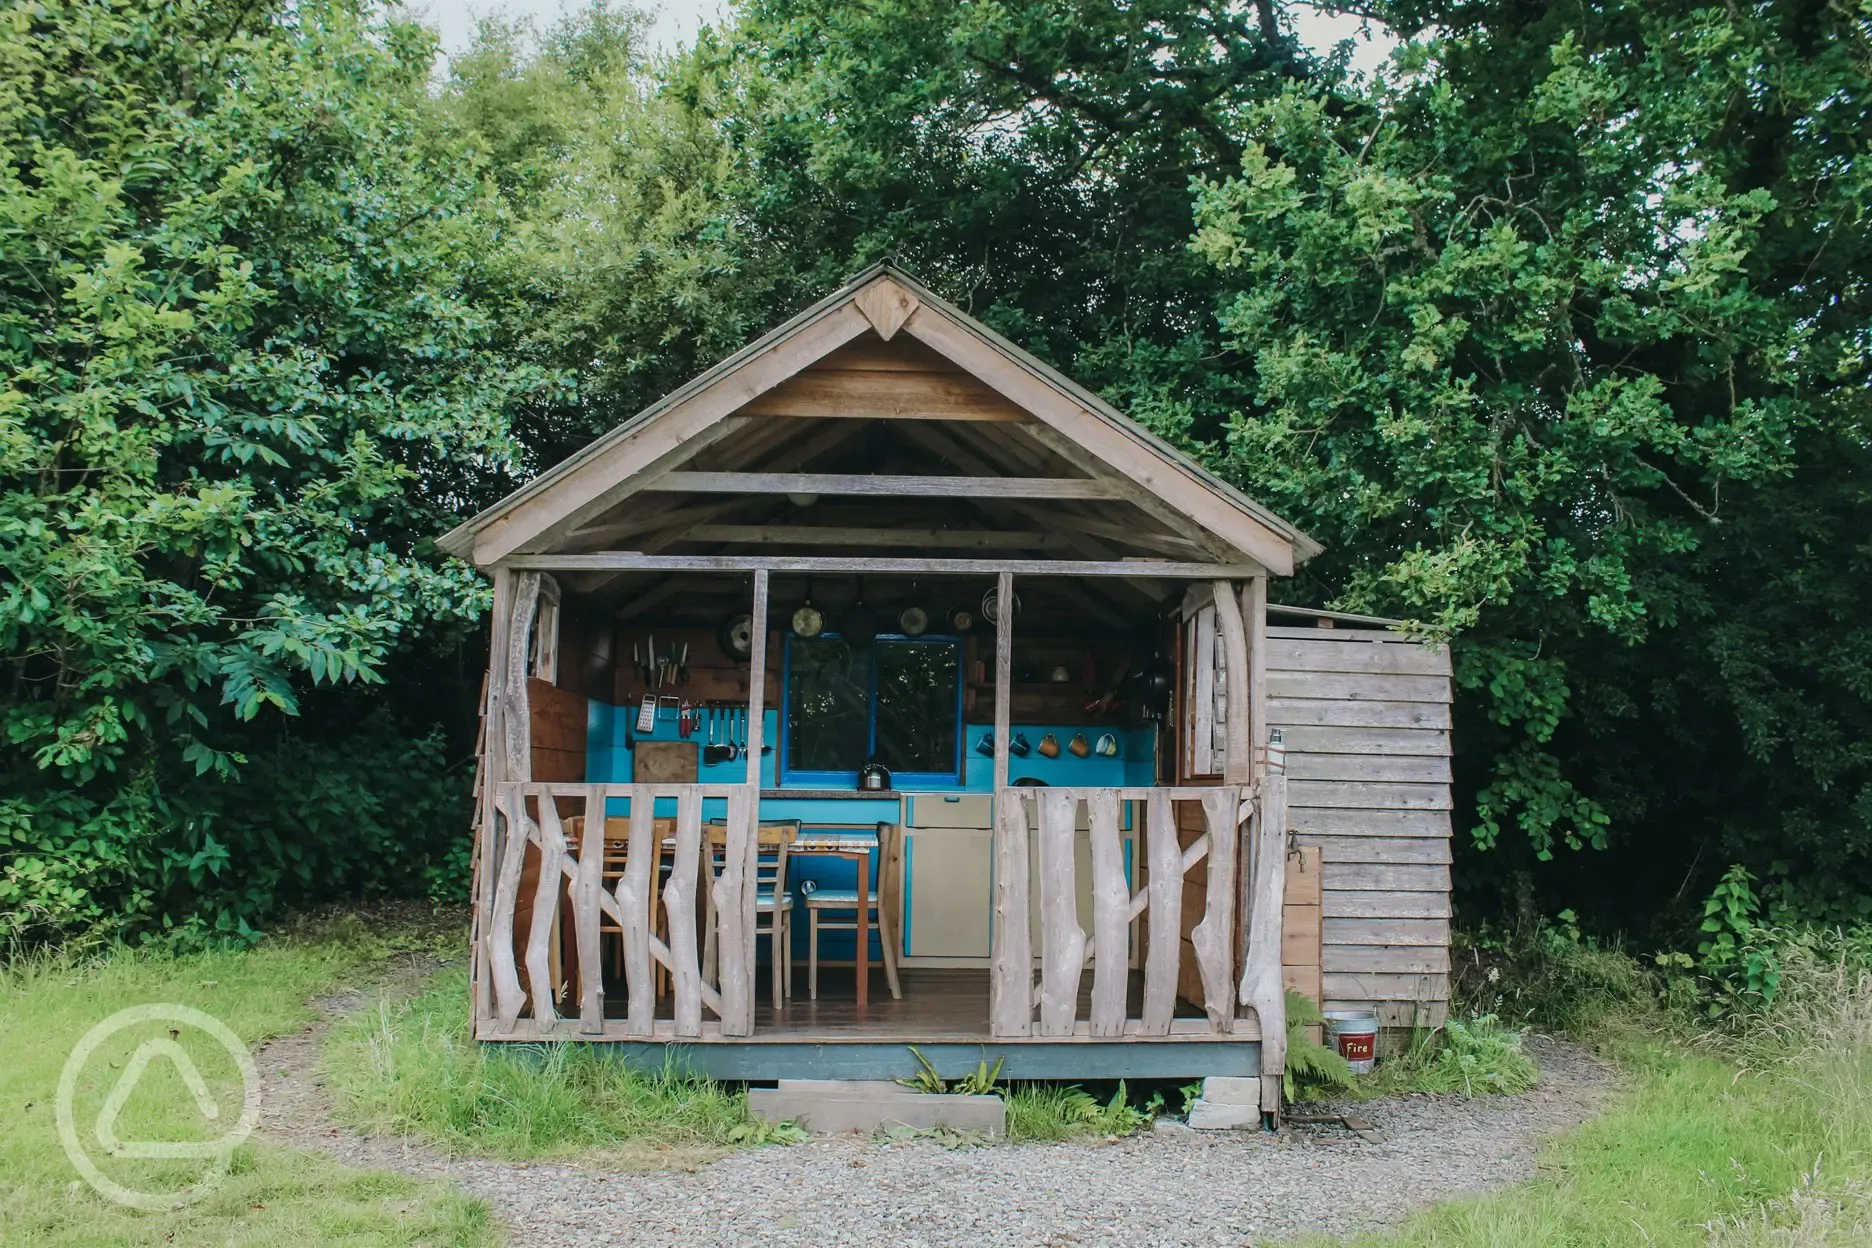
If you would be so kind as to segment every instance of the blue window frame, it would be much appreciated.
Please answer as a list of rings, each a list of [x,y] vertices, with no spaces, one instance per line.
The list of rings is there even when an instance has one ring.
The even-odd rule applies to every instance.
[[[868,646],[854,646],[833,632],[814,638],[786,637],[781,705],[779,779],[783,786],[852,787],[864,762],[874,759],[892,769],[894,786],[960,787],[964,778],[963,640],[953,636],[881,634]]]

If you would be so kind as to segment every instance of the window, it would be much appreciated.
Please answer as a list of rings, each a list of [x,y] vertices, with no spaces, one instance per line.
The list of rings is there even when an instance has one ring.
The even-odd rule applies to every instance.
[[[869,646],[855,646],[835,634],[787,639],[781,772],[782,783],[854,784],[860,767],[872,758],[891,769],[896,786],[912,783],[959,785],[962,778],[962,643],[954,638],[880,636]]]

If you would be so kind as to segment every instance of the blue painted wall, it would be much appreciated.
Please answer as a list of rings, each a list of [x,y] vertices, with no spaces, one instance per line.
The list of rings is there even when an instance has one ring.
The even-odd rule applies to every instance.
[[[1024,757],[1010,759],[1010,778],[1032,777],[1056,786],[1146,786],[1155,782],[1155,732],[1148,728],[1133,730],[1112,729],[1120,740],[1119,756],[1075,758],[1067,747],[1075,734],[1083,730],[1093,745],[1105,730],[1046,724],[1018,724],[1013,727],[1036,749]],[[613,706],[596,700],[589,702],[586,777],[590,783],[629,783],[634,776],[629,737],[664,741],[682,741],[674,712],[663,713],[650,733],[635,733],[636,706]],[[764,798],[760,815],[773,820],[798,819],[806,828],[873,827],[879,822],[901,822],[900,798],[894,796],[877,800]],[[971,724],[966,730],[964,784],[947,790],[922,785],[913,792],[991,792],[994,760],[976,747],[993,725]],[[856,865],[850,861],[804,855],[791,865],[789,873],[795,885],[809,878],[828,888],[853,888]],[[699,761],[698,777],[702,782],[739,783],[746,779],[745,759],[711,765]],[[824,933],[820,956],[835,962],[853,957],[852,933]],[[776,788],[777,747],[761,759],[762,788]],[[1060,756],[1048,759],[1036,751],[1047,732],[1057,734]],[[768,710],[762,737],[771,744],[778,741],[778,712]],[[725,800],[704,801],[703,819],[725,818]],[[796,954],[804,959],[806,922],[801,912],[795,930]],[[629,799],[612,799],[606,813],[616,818],[629,814]],[[673,798],[658,802],[658,816],[675,816]],[[699,746],[707,741],[706,721],[701,732],[687,739]],[[880,959],[874,935],[872,958]]]

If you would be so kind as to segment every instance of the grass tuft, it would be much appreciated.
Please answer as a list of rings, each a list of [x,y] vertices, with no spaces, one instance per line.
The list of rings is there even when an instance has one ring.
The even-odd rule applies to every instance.
[[[1126,1085],[1121,1081],[1110,1099],[1103,1103],[1081,1087],[1041,1083],[1012,1085],[1006,1093],[1008,1138],[1012,1142],[1058,1142],[1073,1139],[1123,1137],[1150,1126],[1158,1106],[1157,1097],[1141,1107],[1131,1105]]]
[[[450,1151],[513,1158],[531,1158],[607,1152],[613,1161],[634,1168],[696,1164],[741,1145],[788,1141],[798,1134],[769,1128],[750,1117],[744,1094],[671,1070],[650,1074],[635,1071],[588,1046],[556,1045],[490,1048],[475,1043],[467,1033],[468,985],[463,972],[439,975],[416,998],[382,1003],[334,1029],[326,1054],[328,1082],[346,1120],[372,1134],[414,1134]]]

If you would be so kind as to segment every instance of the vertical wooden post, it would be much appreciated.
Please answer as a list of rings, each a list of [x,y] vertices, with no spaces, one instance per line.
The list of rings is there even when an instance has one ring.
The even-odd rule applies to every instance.
[[[748,765],[747,780],[756,802],[754,813],[758,819],[758,801],[761,784],[761,763],[763,746],[765,673],[768,627],[769,595],[769,571],[763,568],[753,573],[752,634],[750,660],[750,677],[746,731],[746,746]]]
[[[488,667],[483,684],[482,762],[480,803],[481,823],[477,830],[478,846],[475,858],[473,941],[471,975],[475,1024],[490,1020],[494,1013],[489,962],[492,914],[502,847],[501,830],[502,815],[495,805],[499,786],[507,777],[505,771],[504,729],[500,718],[504,704],[506,637],[511,620],[514,574],[503,567],[494,570]]]
[[[1009,736],[1011,725],[1011,659],[1013,600],[1012,573],[1003,572],[998,575],[996,595],[997,608],[996,635],[994,757],[993,784],[997,801],[1009,782]]]
[[[1257,575],[1246,580],[1241,593],[1241,612],[1247,635],[1247,681],[1249,716],[1250,774],[1246,780],[1257,778],[1263,773],[1263,762],[1258,756],[1261,745],[1268,740],[1266,676],[1267,670],[1267,614],[1268,580],[1267,575]]]
[[[504,797],[497,799],[496,811],[505,815],[505,842],[502,848],[489,925],[489,963],[494,999],[497,1031],[512,1031],[527,998],[516,968],[514,929],[516,905],[528,836],[525,792],[517,785],[504,785]]]
[[[539,679],[556,684],[559,652],[560,610],[561,596],[559,583],[551,575],[542,575],[540,580],[539,601],[537,612],[537,644],[534,649],[532,674]]]
[[[1039,791],[1038,843],[1042,957],[1040,1004],[1040,1035],[1072,1036],[1077,1014],[1078,991],[1085,958],[1085,936],[1076,919],[1075,818],[1078,801],[1075,793],[1067,789],[1044,789]]]
[[[1239,994],[1240,1003],[1254,1008],[1261,1029],[1262,1109],[1265,1114],[1279,1116],[1286,1047],[1286,1027],[1281,949],[1287,832],[1287,801],[1283,733],[1275,728],[1270,734],[1253,839],[1253,882],[1250,894],[1249,933]]]
[[[629,833],[624,874],[617,886],[624,949],[627,996],[627,1035],[645,1038],[652,1036],[655,1001],[651,945],[652,919],[655,905],[653,859],[660,852],[654,832],[654,798],[648,786],[630,787]]]
[[[1209,846],[1204,916],[1190,934],[1203,990],[1205,1010],[1215,1031],[1226,1033],[1234,1031],[1235,1006],[1232,961],[1235,939],[1236,848],[1240,833],[1237,818],[1241,789],[1232,786],[1205,792],[1202,804]]]
[[[525,957],[532,1016],[543,1027],[559,1020],[555,1006],[556,986],[550,971],[552,939],[563,885],[562,864],[567,845],[554,800],[548,792],[539,797],[540,833],[539,865]],[[581,948],[581,976],[585,973]]]
[[[530,674],[527,658],[529,638],[539,599],[540,572],[523,571],[516,578],[511,622],[506,640],[505,661],[504,739],[506,754],[507,780],[530,781],[530,703],[527,684]]]
[[[1117,792],[1101,787],[1088,796],[1092,882],[1094,965],[1090,1026],[1093,1036],[1119,1036],[1123,1033],[1129,972],[1128,945],[1131,894],[1124,867]]]
[[[578,864],[572,893],[580,991],[579,1030],[582,1034],[603,1034],[603,981],[600,896],[602,886],[605,822],[604,786],[587,786]],[[549,793],[541,798],[543,816],[555,802]],[[556,812],[552,816],[555,826],[558,822]]]
[[[1222,774],[1227,785],[1247,784],[1252,778],[1251,698],[1249,645],[1240,603],[1232,583],[1218,580],[1211,585],[1225,658],[1227,716],[1224,723],[1225,747]]]
[[[1033,1007],[1032,949],[1028,915],[1029,893],[1028,833],[1025,804],[1009,790],[1009,737],[1011,718],[1012,573],[1001,572],[997,579],[994,759],[994,899],[990,1011],[992,1032],[998,1036],[1030,1036]]]
[[[702,839],[700,787],[684,784],[678,795],[676,843],[671,874],[664,890],[665,908],[669,926],[669,946],[674,1004],[675,1034],[688,1039],[701,1036],[702,987],[696,925],[696,894],[701,865]]]
[[[1141,1033],[1148,1035],[1167,1035],[1173,1018],[1180,954],[1183,886],[1182,854],[1176,833],[1173,803],[1168,792],[1160,788],[1151,790],[1146,802],[1146,850],[1148,865],[1148,931]]]
[[[747,903],[750,848],[759,849],[748,791],[735,788],[728,796],[722,871],[711,884],[718,938],[714,943],[720,952],[718,976],[722,1031],[725,1036],[747,1035],[751,1032],[754,966],[752,930],[756,916]],[[781,956],[776,941],[775,956]]]

